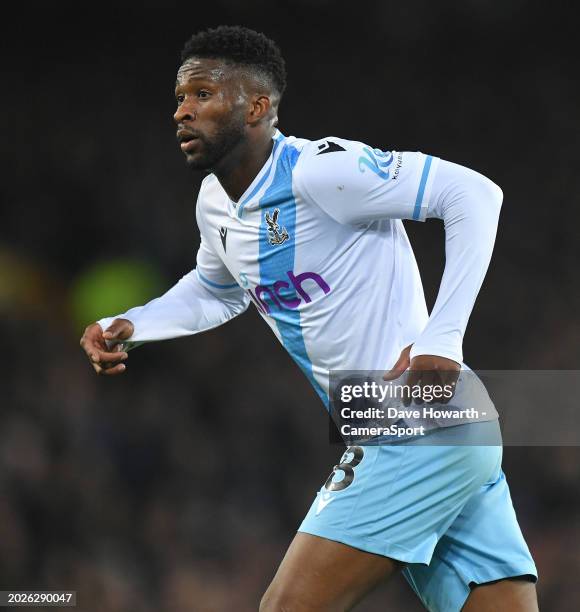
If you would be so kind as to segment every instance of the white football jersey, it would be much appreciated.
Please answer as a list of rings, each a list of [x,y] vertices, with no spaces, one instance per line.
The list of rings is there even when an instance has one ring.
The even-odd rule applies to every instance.
[[[332,370],[379,370],[391,367],[404,347],[416,340],[427,323],[428,315],[418,268],[400,218],[424,218],[437,159],[418,153],[384,153],[361,144],[332,138],[311,142],[277,134],[271,157],[237,203],[232,202],[213,174],[204,179],[198,198],[197,217],[202,240],[196,263],[199,279],[214,291],[245,291],[269,326],[314,386],[324,403],[328,402],[328,373]]]
[[[276,131],[270,157],[237,203],[232,201],[213,174],[204,178],[197,201],[197,220],[201,236],[196,268],[161,298],[119,316],[132,320],[136,328],[132,341],[146,341],[187,335],[215,327],[243,311],[251,301],[310,381],[324,403],[328,407],[329,372],[344,370],[386,370],[393,366],[403,348],[414,343],[412,355],[433,353],[462,363],[462,337],[491,256],[502,192],[495,184],[474,171],[419,152],[380,151],[362,143],[331,137],[316,141],[286,137]],[[417,264],[401,219],[423,220],[428,216],[444,218],[446,228],[446,269],[435,308],[429,318]],[[114,318],[100,320],[104,329]]]

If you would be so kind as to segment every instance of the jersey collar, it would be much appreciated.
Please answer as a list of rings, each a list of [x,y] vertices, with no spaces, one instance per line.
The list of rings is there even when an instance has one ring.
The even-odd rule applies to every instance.
[[[238,218],[242,217],[244,210],[252,210],[258,207],[259,200],[261,196],[272,181],[278,158],[283,147],[284,135],[277,129],[272,138],[274,142],[270,156],[252,182],[245,191],[240,198],[237,205],[237,214]]]

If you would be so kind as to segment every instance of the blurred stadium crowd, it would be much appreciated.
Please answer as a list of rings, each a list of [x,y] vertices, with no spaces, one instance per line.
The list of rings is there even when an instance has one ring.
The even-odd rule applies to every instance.
[[[138,12],[127,7],[94,17],[85,29],[67,13],[50,15],[57,26],[49,33],[40,21],[5,41],[11,63],[5,72],[9,87],[1,103],[3,132],[0,234],[0,331],[2,339],[0,434],[0,589],[76,589],[79,611],[110,612],[143,611],[214,612],[254,610],[294,532],[341,450],[328,444],[328,425],[314,393],[253,310],[220,329],[189,339],[142,347],[130,354],[127,374],[115,380],[96,378],[77,345],[83,327],[94,319],[155,297],[194,265],[197,240],[192,204],[200,177],[191,177],[173,140],[172,85],[181,44],[193,30],[222,21],[261,28],[280,42],[289,66],[289,90],[281,109],[281,130],[311,139],[334,133],[386,148],[421,149],[481,170],[504,188],[505,200],[495,256],[465,340],[466,361],[476,369],[579,369],[580,313],[578,270],[579,176],[571,161],[580,130],[577,79],[573,75],[571,20],[554,10],[549,15],[525,2],[488,3],[472,0],[461,7],[423,2],[372,4],[349,25],[330,2],[282,4],[277,19],[252,2],[243,10],[222,1],[195,20],[179,20],[166,6]],[[580,453],[578,448],[505,448],[505,466],[519,519],[540,570],[539,592],[544,611],[564,612],[580,610]],[[442,229],[433,222],[408,227],[432,304],[443,265]],[[420,610],[402,581],[378,591],[359,610]],[[308,6],[309,24],[297,14]],[[414,9],[422,18],[410,23]]]

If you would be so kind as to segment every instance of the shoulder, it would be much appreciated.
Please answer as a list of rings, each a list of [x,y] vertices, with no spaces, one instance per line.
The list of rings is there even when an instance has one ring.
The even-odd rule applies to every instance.
[[[289,171],[294,173],[297,164],[305,149],[310,144],[309,140],[292,136],[284,136],[278,132],[278,136],[274,138],[274,147],[272,156],[277,167],[283,166]]]
[[[204,201],[208,199],[213,195],[223,191],[223,189],[217,178],[214,174],[208,174],[202,181],[200,187],[198,195],[198,201]]]
[[[359,154],[363,147],[368,146],[363,143],[356,141],[349,140],[334,136],[329,136],[320,139],[311,141],[309,140],[304,141],[301,150],[300,160],[302,165],[302,172],[307,169],[305,162],[307,161],[321,165],[339,163],[349,156]]]
[[[375,182],[383,183],[392,177],[394,166],[394,153],[390,151],[385,152],[361,142],[333,136],[329,136],[318,140],[308,142],[303,148],[294,173],[294,181],[298,192],[306,199],[320,206],[332,201],[334,209],[343,201],[352,203],[354,199],[358,199],[369,189],[373,189]]]
[[[214,174],[208,174],[201,182],[197,198],[197,210],[201,209],[206,210],[214,200],[221,198],[223,195],[223,188]]]
[[[201,230],[204,223],[204,219],[207,214],[212,201],[216,198],[211,195],[216,195],[222,188],[217,178],[212,174],[208,174],[202,181],[198,192],[195,209],[196,218],[199,229]]]
[[[294,174],[295,189],[303,199],[322,208],[340,223],[360,223],[381,218],[418,218],[427,201],[424,195],[428,194],[437,163],[435,158],[420,152],[383,150],[361,142],[331,136],[309,143],[304,147]]]
[[[358,141],[349,140],[333,136],[329,136],[315,141],[310,141],[303,147],[295,172],[298,183],[303,185],[305,189],[324,190],[328,187],[333,186],[337,179],[341,179],[347,183],[355,182],[360,179],[360,175],[369,170],[380,178],[388,178],[394,155],[390,151],[385,152]]]

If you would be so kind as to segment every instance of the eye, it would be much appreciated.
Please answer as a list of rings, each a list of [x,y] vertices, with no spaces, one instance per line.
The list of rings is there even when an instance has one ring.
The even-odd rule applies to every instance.
[[[205,90],[200,90],[198,93],[198,97],[201,99],[206,99],[210,97],[211,95],[211,93],[209,91]]]
[[[185,98],[186,97],[182,94],[180,94],[176,96],[176,100],[178,105],[182,104]]]

